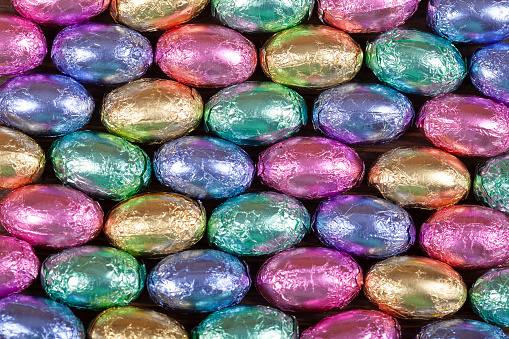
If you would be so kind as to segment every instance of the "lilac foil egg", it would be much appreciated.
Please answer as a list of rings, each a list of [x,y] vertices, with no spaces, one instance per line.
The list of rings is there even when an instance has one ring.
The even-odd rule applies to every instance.
[[[483,339],[481,338],[492,339],[509,339],[502,329],[498,327],[481,321],[466,319],[448,319],[450,320],[437,321],[424,326],[417,335],[416,339],[439,339],[450,338],[465,339],[476,338]]]

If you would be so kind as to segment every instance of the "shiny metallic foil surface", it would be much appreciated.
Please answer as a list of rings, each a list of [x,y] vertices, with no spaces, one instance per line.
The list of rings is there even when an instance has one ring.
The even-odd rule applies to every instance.
[[[138,31],[144,32],[160,30],[165,30],[184,23],[199,15],[208,4],[209,0],[183,0],[179,1],[171,0],[111,0],[110,13],[114,20]]]
[[[295,317],[286,314],[277,309],[265,306],[257,305],[240,305],[226,308],[212,313],[206,318],[196,327],[192,331],[192,339],[214,339],[218,338],[225,339],[254,338],[287,339],[298,339],[298,325]]]
[[[203,114],[203,102],[197,90],[174,81],[161,79],[148,79],[144,78],[131,82],[108,93],[104,99],[101,111],[101,120],[103,124],[110,133],[120,136],[128,141],[147,144],[155,144],[162,143],[189,133],[199,125]]]
[[[194,249],[170,255],[159,262],[150,273],[147,280],[147,288],[151,299],[157,304],[165,309],[185,314],[211,312],[240,303],[248,291],[251,285],[251,279],[249,275],[248,267],[245,263],[234,256],[220,251],[208,249]]]
[[[301,202],[286,195],[273,192],[254,192],[231,198],[215,208],[209,218],[207,225],[207,236],[210,244],[226,252],[240,256],[251,256],[272,254],[282,251],[299,243],[309,230],[310,226],[310,217],[309,213]]]
[[[316,199],[333,196],[349,190],[361,181],[364,173],[364,165],[355,150],[335,140],[322,137],[293,137],[275,144],[260,153],[257,168],[258,177],[263,184],[288,195],[302,199]]]
[[[509,267],[493,269],[480,276],[472,286],[469,292],[471,306],[476,313],[485,321],[492,324],[503,327],[509,327],[509,305],[507,301],[509,292],[507,288],[509,281]]]
[[[332,87],[351,80],[359,71],[363,60],[363,53],[361,48],[349,35],[342,31],[328,26],[320,25],[300,25],[275,34],[265,43],[260,52],[260,63],[264,73],[273,81],[284,85],[297,87],[318,89]]]
[[[123,251],[114,248],[102,246],[78,246],[48,256],[42,264],[40,277],[42,286],[50,298],[75,308],[91,310],[102,310],[110,307],[127,305],[139,296],[143,289],[146,275],[145,266],[137,261],[134,257]]]
[[[152,310],[129,306],[117,307],[107,309],[102,312],[93,319],[88,330],[88,337],[91,339],[108,339],[112,338],[119,339],[187,339],[189,338],[185,330],[177,321],[162,313],[156,312]]]
[[[373,265],[366,274],[365,279],[364,292],[368,299],[376,305],[383,311],[399,318],[410,319],[434,319],[450,315],[458,311],[465,302],[467,297],[467,290],[460,274],[448,265],[434,259],[423,257],[400,256],[386,259]]]
[[[403,134],[411,125],[414,115],[414,109],[411,101],[404,95],[389,87],[373,83],[349,83],[332,88],[321,93],[314,103],[312,118],[314,128],[328,137],[335,139],[347,144],[361,145],[382,143],[394,140]]]
[[[473,184],[473,191],[477,201],[503,212],[509,213],[509,154],[505,154],[489,159],[484,163],[478,166]]]
[[[283,85],[271,82],[262,82],[248,81],[221,90],[209,99],[205,106],[204,113],[205,130],[213,133],[222,138],[241,145],[257,146],[271,144],[284,139],[297,132],[307,121],[307,107],[305,101],[297,92]]]
[[[41,147],[37,144],[35,140],[24,134],[15,130],[6,127],[0,126],[0,190],[11,190],[37,181],[42,175],[46,162],[45,154]]]
[[[300,247],[287,250],[275,255],[264,262],[257,275],[256,286],[260,294],[272,305],[284,311],[299,312],[303,313],[310,312],[322,312],[345,307],[356,297],[362,287],[363,281],[362,268],[347,254],[336,250],[320,247]]]
[[[104,225],[104,233],[111,244],[135,256],[150,257],[161,257],[187,249],[200,240],[205,232],[206,224],[206,213],[204,207],[198,202],[179,194],[159,192],[137,195],[117,205],[109,212]]]
[[[429,96],[434,96],[450,92],[458,88],[466,75],[467,69],[464,59],[456,47],[448,40],[430,33],[414,29],[398,28],[382,33],[366,43],[366,64],[373,72],[379,80],[400,91],[405,93]]]
[[[318,0],[318,17],[325,23],[350,33],[365,33],[382,32],[403,24],[406,20],[414,14],[419,4],[420,0],[354,0],[350,1],[338,0]]]
[[[456,338],[461,339],[478,338],[501,339],[508,339],[508,337],[501,328],[486,323],[481,321],[466,319],[451,319],[431,323],[423,327],[417,335],[416,339],[433,339]]]
[[[467,196],[470,188],[471,181],[469,172],[463,163],[453,155],[432,147],[405,147],[391,150],[381,155],[368,173],[368,183],[375,186],[385,198],[404,207],[431,209],[437,209],[456,204]]]

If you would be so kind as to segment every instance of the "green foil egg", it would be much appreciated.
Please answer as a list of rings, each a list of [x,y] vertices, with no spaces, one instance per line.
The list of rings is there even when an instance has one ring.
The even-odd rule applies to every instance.
[[[487,322],[493,324],[503,327],[509,327],[509,291],[507,287],[509,283],[509,267],[491,269],[476,280],[469,292],[470,300],[473,310],[482,318]]]

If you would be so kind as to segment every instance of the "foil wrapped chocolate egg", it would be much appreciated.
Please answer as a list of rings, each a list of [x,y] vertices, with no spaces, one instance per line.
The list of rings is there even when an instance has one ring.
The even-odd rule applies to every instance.
[[[148,39],[139,33],[124,26],[109,23],[97,22],[87,22],[66,27],[55,36],[51,51],[51,58],[56,67],[63,73],[72,77],[81,82],[96,85],[116,85],[138,79],[148,70],[152,63],[152,47]]]
[[[209,218],[207,225],[207,236],[210,244],[226,252],[241,256],[251,256],[273,254],[284,250],[295,245],[302,240],[310,228],[310,217],[309,213],[301,202],[286,195],[273,192],[254,192],[231,198],[215,208]]]
[[[470,188],[470,175],[464,164],[456,157],[448,153],[432,147],[407,147],[393,149],[381,155],[371,169],[368,175],[368,182],[376,187],[385,198],[404,207],[411,207],[427,209],[437,209],[456,204],[467,196]]]
[[[404,252],[414,243],[416,232],[412,218],[406,210],[381,198],[367,195],[339,195],[321,202],[318,206],[313,217],[313,228],[319,240],[325,245],[347,253],[355,257],[368,258],[384,258]]]
[[[403,134],[411,125],[414,115],[414,109],[411,101],[404,95],[389,87],[373,83],[351,83],[332,88],[321,93],[315,101],[312,119],[314,128],[329,137],[348,144],[360,145],[382,143],[394,140]]]
[[[104,233],[111,244],[135,256],[152,257],[161,257],[187,249],[200,240],[205,232],[206,224],[206,213],[204,208],[200,203],[179,194],[159,192],[157,193],[149,193],[135,196],[121,203],[110,210],[104,225]]]
[[[146,274],[145,267],[129,254],[116,248],[100,246],[78,246],[48,256],[42,264],[40,276],[42,286],[48,296],[54,300],[79,309],[102,310],[110,307],[126,305],[138,297],[144,286]]]
[[[430,96],[435,96],[453,91],[462,83],[467,71],[466,65],[460,52],[450,41],[430,33],[414,29],[397,28],[380,34],[366,44],[366,63],[379,80],[400,91],[406,93]]]
[[[156,178],[164,185],[169,187],[175,191],[196,198],[217,199],[231,197],[242,193],[250,186],[254,175],[254,165],[248,154],[237,145],[221,139],[204,136],[187,136],[166,143],[155,152],[153,161]]]
[[[253,74],[257,64],[257,56],[256,49],[253,43],[239,33],[229,28],[217,25],[201,23],[183,25],[172,29],[164,33],[157,42],[155,54],[155,61],[164,73],[173,79],[184,84],[195,87],[225,87],[244,82]]]
[[[284,139],[297,132],[307,121],[307,107],[303,98],[295,91],[285,86],[271,82],[259,82],[249,81],[223,89],[209,99],[205,106],[204,113],[205,130],[212,132],[222,138],[240,145],[247,145],[256,146],[270,144]]]
[[[375,304],[383,311],[389,314],[400,318],[417,319],[431,319],[440,318],[458,311],[467,299],[467,290],[460,274],[446,264],[430,258],[424,257],[398,256],[386,259],[377,263],[370,268],[365,277],[364,292],[368,299]]]
[[[34,73],[25,74],[9,79],[0,86],[0,120],[9,126],[30,134],[38,136],[58,136],[67,134],[83,127],[90,119],[95,107],[93,97],[80,83],[69,77],[56,74],[43,74]]]
[[[468,319],[448,319],[450,320],[437,321],[424,326],[417,335],[416,339],[432,339],[455,338],[478,338],[501,339],[508,339],[508,337],[501,328],[480,321]]]
[[[147,79],[143,78],[129,83],[112,91],[105,96],[101,110],[101,121],[109,132],[132,142],[151,144],[161,143],[184,135],[196,128],[200,123],[203,113],[203,104],[200,94],[196,90],[174,81],[161,79]]]
[[[476,176],[473,183],[473,193],[478,201],[502,212],[509,213],[509,154],[502,154],[502,155],[489,159],[478,167],[476,172]]]
[[[509,327],[509,303],[507,303],[509,291],[507,287],[509,283],[509,267],[503,267],[490,270],[478,278],[472,286],[469,292],[470,302],[473,310],[485,321],[492,324],[503,327]]]
[[[103,199],[124,200],[134,195],[149,185],[151,176],[151,170],[150,159],[142,149],[119,137],[105,133],[92,131],[79,131],[67,135],[54,141],[48,153],[56,176],[63,184],[71,186],[82,191],[91,196]]]
[[[331,27],[322,25],[300,25],[275,34],[265,43],[260,52],[260,63],[264,73],[273,81],[284,85],[305,88],[328,88],[351,80],[359,72],[363,58],[363,52],[359,45],[346,33]]]
[[[321,137],[293,137],[273,145],[259,154],[259,161],[257,165],[258,176],[263,184],[291,196],[304,199],[315,199],[333,196],[348,190],[361,181],[364,173],[364,164],[355,151],[351,148],[335,140]]]
[[[353,300],[360,290],[363,283],[362,269],[349,255],[332,249],[317,247],[301,247],[286,250],[273,256],[264,263],[258,272],[256,280],[256,286],[261,295],[271,304],[284,311],[301,312],[323,312],[344,307]]]
[[[199,313],[210,312],[238,304],[250,289],[251,281],[247,265],[232,255],[219,251],[207,249],[200,250],[190,250],[170,255],[159,262],[150,273],[147,280],[147,289],[152,300],[163,308],[181,313]]]

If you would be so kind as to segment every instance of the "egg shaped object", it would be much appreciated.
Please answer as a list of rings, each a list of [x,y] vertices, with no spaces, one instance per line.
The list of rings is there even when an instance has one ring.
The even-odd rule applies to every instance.
[[[325,25],[300,25],[275,34],[265,43],[260,52],[260,63],[264,73],[273,81],[284,85],[305,88],[315,89],[332,87],[351,80],[359,71],[363,60],[363,52],[359,45],[347,34],[340,30]]]
[[[302,199],[315,199],[333,196],[348,190],[361,181],[364,173],[364,165],[356,152],[351,148],[335,140],[321,137],[294,137],[275,144],[259,154],[259,160],[257,165],[258,175],[262,183],[285,194]]]
[[[362,269],[350,256],[342,252],[331,249],[318,247],[301,247],[287,250],[277,254],[265,261],[257,273],[256,285],[259,292],[269,303],[284,311],[301,312],[323,312],[344,307],[353,300],[360,290],[363,283]]]
[[[155,61],[164,73],[174,80],[193,87],[225,87],[244,82],[253,74],[257,64],[257,53],[254,44],[239,33],[226,27],[210,24],[201,23],[183,25],[172,29],[164,33],[157,42],[155,54]]]
[[[460,52],[450,41],[430,33],[414,29],[397,28],[380,34],[366,44],[366,64],[373,72],[379,80],[396,89],[405,93],[429,96],[435,96],[453,91],[462,83],[467,71],[466,65]]]
[[[464,164],[453,155],[432,147],[406,147],[391,150],[381,155],[371,169],[368,175],[368,182],[376,187],[385,198],[404,207],[411,207],[427,209],[437,209],[456,204],[467,196],[470,188],[470,175]]]
[[[149,274],[147,281],[147,289],[152,300],[161,307],[181,313],[199,313],[210,312],[238,304],[249,290],[251,283],[247,265],[232,255],[219,251],[206,249],[190,250],[169,255],[158,263]]]
[[[119,137],[105,133],[92,131],[78,131],[57,139],[52,145],[48,153],[53,165],[54,173],[62,183],[78,189],[91,196],[103,199],[124,200],[137,193],[149,185],[151,174],[150,160],[146,153],[140,148]]]
[[[370,268],[365,277],[364,292],[368,299],[376,305],[383,311],[389,314],[400,318],[415,319],[431,319],[440,318],[458,311],[467,299],[467,290],[460,274],[446,264],[430,258],[422,257],[400,256],[386,259],[377,263]]]
[[[473,184],[473,191],[475,196],[478,201],[488,206],[503,212],[509,213],[509,154],[502,154],[502,155],[488,159],[487,161],[477,167],[476,175]]]
[[[37,277],[40,265],[39,260],[30,244],[22,240],[7,236],[0,235],[0,297],[4,297],[16,293],[20,292],[25,289],[33,283]]]
[[[417,335],[416,339],[431,339],[454,338],[480,338],[501,339],[505,339],[509,338],[501,328],[480,321],[468,319],[448,319],[450,320],[437,321],[424,326]]]
[[[295,91],[285,86],[271,82],[260,82],[249,81],[221,90],[209,99],[205,106],[204,114],[205,130],[213,133],[222,138],[240,145],[246,145],[255,146],[271,144],[284,139],[297,132],[307,121],[307,107],[303,98]]]
[[[314,102],[313,114],[312,119],[314,128],[328,137],[335,139],[347,144],[360,145],[382,143],[394,140],[403,134],[411,125],[414,115],[414,109],[411,101],[404,95],[389,87],[373,83],[348,83],[322,92]]]
[[[155,152],[153,161],[156,178],[164,185],[175,191],[197,199],[208,198],[219,199],[237,195],[245,191],[251,184],[254,174],[254,165],[248,154],[237,145],[221,139],[204,136],[187,136],[166,143]]]
[[[174,81],[161,79],[148,79],[144,78],[129,83],[112,91],[105,96],[101,110],[101,120],[103,124],[110,133],[117,135],[131,142],[150,144],[158,144],[187,134],[198,126],[203,114],[203,101],[198,91]]]
[[[51,58],[56,67],[63,73],[72,77],[81,82],[94,85],[116,85],[138,79],[148,70],[152,63],[152,47],[148,39],[139,33],[124,26],[109,23],[97,22],[88,22],[69,26],[58,33],[54,39],[51,51]]]
[[[485,321],[492,324],[503,327],[509,327],[509,303],[507,302],[509,292],[507,288],[509,281],[509,268],[505,267],[490,270],[478,278],[472,286],[469,292],[470,302],[473,310]]]

